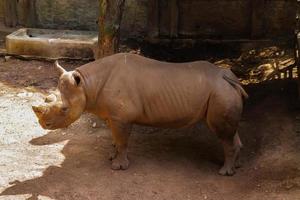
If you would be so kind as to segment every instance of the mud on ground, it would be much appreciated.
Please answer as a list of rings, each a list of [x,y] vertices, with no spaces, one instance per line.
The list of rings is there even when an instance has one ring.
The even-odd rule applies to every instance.
[[[208,131],[204,125],[182,130],[160,129],[135,126],[129,145],[130,168],[125,171],[114,171],[110,169],[109,153],[112,149],[110,132],[101,121],[88,114],[83,115],[78,121],[68,128],[55,131],[45,131],[40,128],[31,109],[31,105],[42,100],[42,94],[47,93],[55,88],[57,81],[57,73],[53,68],[51,63],[36,61],[24,61],[11,59],[6,62],[1,58],[0,66],[0,199],[56,199],[60,200],[77,199],[120,199],[124,200],[143,199],[171,199],[175,200],[192,199],[236,200],[240,199],[251,200],[284,200],[295,200],[300,199],[300,121],[299,111],[296,107],[296,88],[294,82],[281,81],[260,85],[250,86],[246,88],[251,98],[246,102],[245,109],[239,132],[244,145],[242,152],[243,167],[237,170],[237,174],[232,177],[222,177],[217,173],[223,162],[223,153],[222,148],[216,137]],[[70,69],[83,63],[61,63]],[[97,123],[96,128],[92,127],[93,122]]]

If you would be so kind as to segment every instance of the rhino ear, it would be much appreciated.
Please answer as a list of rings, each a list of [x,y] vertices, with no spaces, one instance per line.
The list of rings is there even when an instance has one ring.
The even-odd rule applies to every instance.
[[[55,66],[58,70],[60,73],[60,75],[66,72],[67,72],[58,62],[58,60],[55,61]]]
[[[81,77],[79,73],[75,71],[72,75],[76,85],[79,86],[81,82]]]

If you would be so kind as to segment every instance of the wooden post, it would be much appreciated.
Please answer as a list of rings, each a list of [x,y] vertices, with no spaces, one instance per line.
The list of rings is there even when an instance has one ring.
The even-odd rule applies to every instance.
[[[159,16],[158,21],[159,33],[158,35],[163,37],[174,38],[178,36],[178,27],[179,11],[178,0],[160,0],[158,6],[157,11]]]
[[[36,15],[35,4],[36,0],[19,0],[18,3],[17,8],[19,12],[18,13],[18,24],[23,26],[30,27],[34,27],[36,23]]]
[[[125,0],[99,0],[99,18],[98,23],[99,27],[98,48],[96,52],[97,56],[96,57],[97,59],[116,53],[118,50],[119,41],[120,33],[120,28],[121,22],[124,6]]]
[[[25,22],[24,20],[25,26],[30,27],[35,27],[36,23],[37,16],[36,13],[36,8],[35,6],[36,0],[25,0],[24,5],[24,16]]]
[[[148,31],[148,37],[150,38],[154,38],[159,36],[159,1],[157,0],[148,0],[148,25],[147,23]]]
[[[17,0],[4,0],[4,21],[6,26],[13,27],[17,26],[18,22],[17,9]]]
[[[178,37],[178,24],[179,14],[178,1],[176,0],[171,0],[170,5],[170,37],[173,38]]]
[[[299,46],[298,35],[300,32],[300,0],[297,0],[296,9],[296,16],[295,37],[295,56],[295,62],[297,69],[298,81],[298,101],[300,101],[300,65],[299,67],[300,63]]]
[[[252,40],[253,39],[260,38],[265,36],[265,12],[264,14],[265,8],[265,0],[251,0],[251,11],[252,9],[251,18],[251,28],[250,32]]]

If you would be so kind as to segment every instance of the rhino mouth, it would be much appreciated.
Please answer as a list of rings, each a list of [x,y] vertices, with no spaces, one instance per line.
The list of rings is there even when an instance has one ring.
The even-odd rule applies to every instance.
[[[45,123],[45,128],[47,129],[51,129],[51,128],[53,124],[48,122]]]

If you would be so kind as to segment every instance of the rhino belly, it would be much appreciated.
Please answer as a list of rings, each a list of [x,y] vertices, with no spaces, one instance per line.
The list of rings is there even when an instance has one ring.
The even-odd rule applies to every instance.
[[[192,95],[182,92],[175,92],[173,93],[161,93],[155,97],[149,98],[143,100],[143,111],[137,121],[138,125],[139,124],[162,127],[181,127],[190,125],[195,123],[199,121],[204,118],[207,107],[207,98],[204,98],[206,95],[197,94],[195,91]]]

